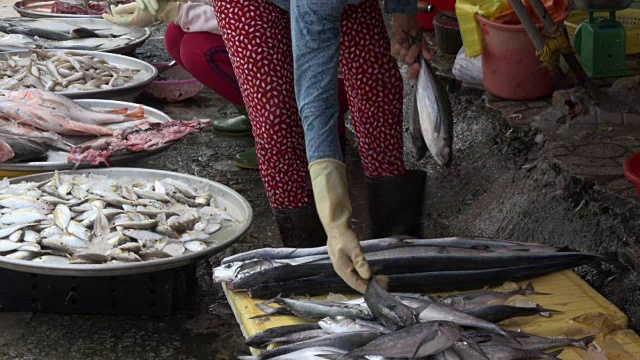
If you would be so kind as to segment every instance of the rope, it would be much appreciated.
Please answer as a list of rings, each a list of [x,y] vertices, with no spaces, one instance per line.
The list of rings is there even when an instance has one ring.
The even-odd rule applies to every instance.
[[[563,30],[556,24],[553,29],[545,34],[545,44],[543,48],[536,51],[536,55],[539,57],[543,64],[543,66],[550,66],[557,57],[558,53],[565,49],[570,49],[570,44]]]

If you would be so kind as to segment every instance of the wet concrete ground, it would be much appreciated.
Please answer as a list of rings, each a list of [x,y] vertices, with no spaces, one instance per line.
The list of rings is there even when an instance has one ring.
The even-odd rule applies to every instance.
[[[407,166],[427,169],[429,176],[424,228],[426,236],[475,235],[523,241],[532,241],[571,246],[586,251],[616,251],[639,232],[635,207],[629,210],[626,216],[603,194],[578,182],[548,159],[545,138],[532,128],[513,126],[497,113],[485,109],[481,93],[460,88],[457,83],[449,83],[455,118],[455,164],[451,170],[440,170],[430,157],[417,164],[406,148]],[[200,263],[193,277],[197,290],[190,307],[169,318],[150,318],[103,316],[69,316],[23,313],[0,313],[0,359],[60,360],[101,359],[231,359],[247,353],[240,331],[219,287],[211,285],[210,268],[219,258]],[[257,172],[236,169],[230,162],[234,155],[252,145],[252,138],[233,138],[207,133],[181,142],[164,153],[130,165],[188,173],[218,181],[235,189],[248,199],[254,209],[255,223],[249,237],[229,250],[226,254],[267,246],[279,246],[278,234]],[[580,270],[589,282],[628,314],[637,330],[640,323],[640,289],[637,275],[628,274],[606,283],[611,272]],[[188,119],[194,117],[218,119],[236,115],[233,107],[212,92],[204,91],[195,98],[179,104],[167,105],[140,99],[143,103],[153,106],[178,119]],[[348,157],[357,228],[361,234],[365,229],[363,185],[356,149],[350,145]],[[148,61],[168,61],[159,30],[136,55]]]

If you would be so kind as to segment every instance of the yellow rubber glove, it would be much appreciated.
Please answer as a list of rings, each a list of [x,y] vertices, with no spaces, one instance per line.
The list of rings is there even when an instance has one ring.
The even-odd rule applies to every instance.
[[[351,229],[349,223],[352,213],[348,192],[346,174],[346,166],[341,162],[334,159],[323,159],[312,162],[309,166],[314,196],[319,217],[322,223],[328,238],[327,242],[328,252],[336,272],[347,284],[359,292],[364,294],[368,281],[371,277],[371,271],[365,258],[359,242],[355,234]]]
[[[141,10],[134,2],[129,4],[121,5],[116,7],[112,6],[111,9],[113,15],[107,14],[102,14],[102,17],[106,20],[112,23],[123,26],[132,26],[144,28],[154,23],[156,19],[146,10]]]
[[[174,22],[177,18],[179,14],[180,8],[182,2],[176,1],[172,1],[170,2],[161,2],[156,17],[160,20],[167,22]]]

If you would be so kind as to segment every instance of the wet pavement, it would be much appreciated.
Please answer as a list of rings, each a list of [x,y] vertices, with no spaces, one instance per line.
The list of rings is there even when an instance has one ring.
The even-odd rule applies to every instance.
[[[455,160],[452,169],[441,170],[429,156],[419,163],[415,162],[408,147],[405,151],[408,167],[426,169],[429,174],[424,221],[425,236],[474,235],[520,241],[533,241],[562,246],[566,245],[585,251],[621,253],[632,240],[640,237],[640,206],[636,203],[621,203],[615,195],[574,174],[571,168],[558,163],[556,145],[527,121],[520,121],[488,107],[482,92],[461,87],[457,82],[447,81],[455,116]],[[198,285],[189,307],[168,318],[101,316],[67,316],[47,314],[15,313],[0,313],[0,359],[44,360],[117,359],[231,359],[238,355],[248,354],[240,331],[219,287],[211,284],[210,267],[218,261],[217,257],[200,263],[191,280]],[[151,168],[187,173],[211,179],[233,188],[248,199],[254,210],[255,222],[248,237],[228,250],[226,254],[267,246],[280,246],[277,230],[257,171],[237,170],[230,161],[235,155],[253,145],[252,137],[225,137],[209,132],[178,143],[165,152],[128,166]],[[633,328],[638,330],[640,325],[640,279],[636,273],[622,274],[612,280],[610,269],[585,269],[578,271],[593,286],[628,314]],[[181,103],[168,105],[145,99],[138,101],[157,108],[178,119],[202,118],[221,119],[237,115],[234,108],[214,93],[206,90],[194,98]],[[347,158],[357,231],[362,235],[366,233],[365,201],[362,171],[358,165],[357,150],[351,140]],[[144,47],[136,52],[136,56],[150,62],[170,60],[164,49],[161,28],[155,31]],[[577,143],[568,155],[590,158],[590,154],[600,155],[603,151]],[[621,158],[620,149],[611,147],[608,160]],[[438,67],[446,73],[448,69],[446,63]],[[538,105],[526,104],[530,109]]]

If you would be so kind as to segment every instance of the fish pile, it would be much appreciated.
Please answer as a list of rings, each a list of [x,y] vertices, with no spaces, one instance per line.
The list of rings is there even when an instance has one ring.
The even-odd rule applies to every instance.
[[[183,181],[167,178],[150,181],[125,177],[113,178],[93,174],[72,175],[60,174],[56,172],[51,179],[40,182],[26,182],[11,184],[6,178],[0,184],[0,256],[12,259],[28,260],[52,264],[91,264],[137,262],[174,257],[207,249],[214,233],[239,221],[229,214],[223,202],[208,192],[197,189]]]
[[[410,97],[409,124],[409,128],[413,147],[416,153],[417,160],[423,159],[428,149],[438,164],[442,166],[448,166],[452,163],[453,155],[453,116],[448,94],[435,75],[432,69],[423,56],[419,56],[419,61],[421,66],[419,75]]]
[[[140,73],[139,69],[128,68],[111,64],[104,60],[82,52],[66,51],[53,52],[41,50],[30,50],[31,55],[27,57],[5,54],[6,60],[0,60],[0,90],[13,90],[36,89],[48,91],[64,92],[69,91],[75,92],[111,89],[122,87],[133,81],[135,76]]]
[[[96,165],[103,163],[110,165],[109,158],[115,154],[122,151],[131,152],[139,152],[151,150],[165,144],[174,142],[188,135],[199,132],[210,124],[209,119],[196,119],[189,121],[173,121],[166,123],[158,123],[144,122],[131,127],[115,131],[112,137],[102,137],[73,147],[66,161],[77,163],[89,163]]]
[[[75,25],[72,21],[61,19],[4,18],[0,20],[0,51],[21,51],[27,49],[58,49],[103,51],[125,46],[136,40],[126,28],[113,25],[105,26],[107,20],[95,19],[95,24],[83,27]]]
[[[297,316],[302,319],[319,321],[315,323],[274,327],[253,335],[246,340],[246,345],[258,349],[265,350],[260,356],[240,356],[242,360],[327,359],[422,359],[445,360],[480,360],[557,359],[562,349],[552,352],[544,351],[572,346],[586,350],[595,338],[591,336],[580,339],[560,337],[542,337],[503,329],[498,323],[511,318],[534,315],[542,315],[542,307],[504,305],[510,298],[531,295],[550,295],[535,291],[531,285],[508,292],[488,291],[453,295],[437,298],[415,293],[389,293],[375,280],[371,280],[363,297],[353,300],[325,301],[298,300],[279,297],[256,306],[267,313],[256,317],[272,316],[277,314]],[[270,307],[274,302],[281,307]],[[280,345],[268,350],[269,345]]]
[[[365,256],[374,274],[388,276],[389,282],[388,286],[391,291],[412,292],[416,289],[429,292],[452,291],[477,289],[482,286],[496,286],[508,281],[521,281],[586,264],[597,262],[617,263],[600,255],[580,252],[569,249],[536,244],[473,238],[414,239],[405,237],[392,237],[361,242]],[[251,297],[262,299],[278,296],[307,295],[320,295],[335,292],[348,292],[352,289],[335,273],[325,247],[303,249],[289,248],[267,248],[255,250],[225,258],[220,266],[213,270],[213,282],[226,282],[232,291],[247,291]]]
[[[110,156],[134,152],[150,151],[162,145],[174,142],[186,136],[202,130],[210,124],[210,120],[172,121],[163,123],[146,120],[143,106],[131,111],[126,108],[104,111],[97,111],[84,107],[65,97],[54,93],[37,90],[25,90],[4,93],[0,94],[0,162],[35,161],[47,157],[49,150],[67,152],[67,161],[74,163],[91,163],[95,165],[103,162],[109,165]],[[86,136],[97,136],[101,137],[86,140]]]

